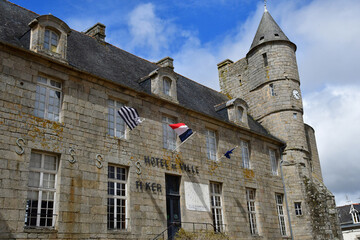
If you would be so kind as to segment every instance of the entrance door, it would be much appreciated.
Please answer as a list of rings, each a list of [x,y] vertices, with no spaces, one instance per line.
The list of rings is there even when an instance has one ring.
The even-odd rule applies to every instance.
[[[180,182],[180,177],[178,176],[170,175],[166,175],[166,193],[167,215],[167,225],[169,229],[168,230],[168,239],[174,239],[174,237],[177,232],[181,226],[181,219],[180,196],[179,192]]]

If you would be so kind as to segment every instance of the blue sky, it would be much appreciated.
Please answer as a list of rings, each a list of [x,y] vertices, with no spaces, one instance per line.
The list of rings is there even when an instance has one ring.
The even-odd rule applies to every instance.
[[[289,39],[297,45],[297,56],[304,107],[304,120],[315,129],[325,184],[334,193],[338,205],[346,204],[348,199],[354,202],[360,202],[360,190],[359,177],[360,167],[358,150],[360,146],[357,140],[360,135],[360,78],[356,71],[360,66],[358,59],[360,51],[360,0],[268,0],[267,8]],[[213,89],[219,90],[216,64],[228,58],[234,61],[244,58],[250,46],[263,12],[263,1],[249,0],[185,0],[181,1],[159,0],[144,1],[140,0],[105,0],[101,1],[91,0],[78,1],[68,0],[57,1],[21,0],[13,0],[14,3],[40,14],[50,13],[63,20],[74,30],[83,31],[100,21],[106,25],[106,41],[134,54],[152,61],[157,61],[168,55],[174,59],[175,71]]]

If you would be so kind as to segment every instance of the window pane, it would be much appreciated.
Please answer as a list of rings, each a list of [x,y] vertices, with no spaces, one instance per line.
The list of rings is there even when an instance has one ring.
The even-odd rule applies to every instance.
[[[44,165],[44,169],[49,170],[56,170],[56,165],[57,161],[56,156],[46,155],[45,154]]]

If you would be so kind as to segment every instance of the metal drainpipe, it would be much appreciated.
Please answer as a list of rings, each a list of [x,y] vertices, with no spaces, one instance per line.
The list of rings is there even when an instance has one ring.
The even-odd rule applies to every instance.
[[[286,146],[282,146],[284,147],[280,147],[280,159],[281,157],[280,166],[281,176],[284,190],[284,194],[286,206],[287,214],[288,218],[289,226],[290,231],[291,239],[294,240],[293,236],[291,220],[290,215],[288,204],[287,197],[286,189],[284,179],[282,167],[283,161],[283,150],[284,150]]]

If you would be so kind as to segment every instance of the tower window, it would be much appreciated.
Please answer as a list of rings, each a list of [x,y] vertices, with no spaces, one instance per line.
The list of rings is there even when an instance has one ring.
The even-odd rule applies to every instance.
[[[296,119],[297,119],[297,113],[293,113],[293,118]]]
[[[264,39],[264,36],[261,36],[263,37],[260,37],[259,41],[260,39],[260,41]]]
[[[264,53],[261,55],[263,56],[264,64],[265,67],[268,66],[268,60],[267,55],[268,54]]]
[[[274,33],[275,37],[279,37],[279,34],[275,33],[275,35]]]
[[[302,211],[301,202],[297,202],[293,203],[295,204],[295,212],[296,216],[301,216],[302,215]]]
[[[274,86],[271,82],[271,84],[269,84],[270,95],[273,96],[275,96]]]

